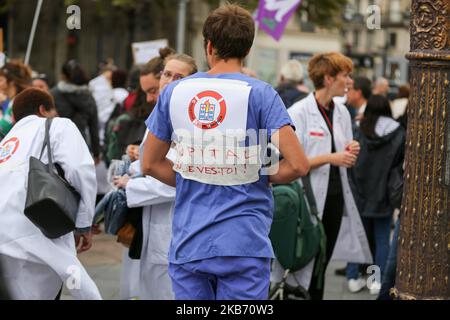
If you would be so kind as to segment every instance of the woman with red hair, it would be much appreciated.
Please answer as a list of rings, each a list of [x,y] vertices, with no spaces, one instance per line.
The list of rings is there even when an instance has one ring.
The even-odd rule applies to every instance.
[[[289,276],[287,283],[296,287],[299,283],[304,288],[309,289],[309,294],[313,300],[323,300],[325,271],[330,259],[363,263],[371,263],[372,259],[362,223],[348,182],[347,169],[352,167],[356,162],[360,148],[359,143],[353,140],[351,120],[350,115],[346,107],[336,98],[345,96],[352,81],[350,74],[353,70],[353,62],[347,57],[337,52],[328,52],[314,55],[310,61],[308,68],[309,76],[315,86],[315,91],[302,100],[293,105],[288,111],[296,128],[296,135],[304,147],[311,166],[310,177],[312,187],[316,200],[320,218],[323,224],[327,240],[325,261],[312,261],[309,265]],[[274,266],[273,280],[280,281],[283,273],[280,265],[276,262]]]

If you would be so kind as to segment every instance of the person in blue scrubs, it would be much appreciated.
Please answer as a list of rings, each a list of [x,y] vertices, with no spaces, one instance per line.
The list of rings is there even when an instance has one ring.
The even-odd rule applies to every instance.
[[[263,300],[268,298],[270,278],[270,261],[274,256],[269,236],[273,213],[273,198],[270,183],[287,183],[307,174],[309,170],[309,163],[296,136],[284,104],[274,89],[268,84],[242,74],[243,61],[248,54],[253,42],[255,31],[254,21],[250,13],[237,5],[224,5],[212,12],[206,20],[203,30],[206,55],[210,70],[206,73],[198,73],[169,85],[161,94],[154,111],[146,123],[149,130],[142,158],[142,170],[144,174],[152,176],[166,184],[177,187],[173,223],[173,232],[169,255],[169,270],[176,299],[181,300]],[[227,181],[210,183],[200,173],[197,178],[177,171],[176,165],[165,157],[173,142],[178,143],[176,129],[194,130],[196,125],[206,132],[216,125],[219,130],[225,126],[224,116],[226,103],[228,120],[239,107],[235,123],[245,115],[244,108],[248,108],[246,122],[242,122],[245,130],[264,130],[283,156],[283,160],[278,163],[278,170],[270,175],[264,175],[256,169],[256,177],[247,181],[245,175]],[[186,103],[179,103],[183,99],[181,92],[195,82],[205,86],[204,90]],[[235,96],[245,96],[245,106],[231,103]],[[230,94],[221,96],[211,92],[210,84],[216,92],[223,93],[231,87],[238,88]],[[212,96],[200,105],[196,105],[203,93]],[[201,173],[217,173],[216,169],[202,169]],[[188,168],[199,168],[198,162]],[[179,123],[185,123],[186,127],[179,127]],[[188,109],[189,104],[198,108]],[[211,101],[216,103],[213,110]]]

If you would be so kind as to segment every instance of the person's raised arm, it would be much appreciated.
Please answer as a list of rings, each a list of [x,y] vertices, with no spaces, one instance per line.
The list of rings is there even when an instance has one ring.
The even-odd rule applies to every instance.
[[[166,157],[170,147],[170,143],[159,139],[150,132],[148,135],[144,145],[144,149],[142,157],[141,165],[142,173],[145,175],[151,176],[160,181],[170,186],[175,187],[176,185],[176,175],[173,169],[173,163],[168,159]]]
[[[308,160],[305,155],[301,145],[291,126],[287,125],[280,129],[272,135],[272,143],[279,150],[283,157],[279,164],[277,172],[270,176],[270,182],[279,184],[284,183],[289,183],[299,178],[308,174],[310,167]]]

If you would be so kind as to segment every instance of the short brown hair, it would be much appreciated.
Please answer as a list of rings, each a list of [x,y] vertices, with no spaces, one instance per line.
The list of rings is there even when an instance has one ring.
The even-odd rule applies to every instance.
[[[48,111],[55,109],[54,98],[48,93],[42,90],[35,88],[28,88],[23,91],[15,97],[13,104],[13,112],[14,118],[17,122],[26,117],[32,115],[39,115],[39,109],[41,105]]]
[[[140,71],[140,76],[146,76],[152,74],[156,77],[154,78],[160,79],[161,75],[162,70],[163,71],[165,64],[165,59],[170,56],[175,54],[176,52],[175,50],[169,47],[164,47],[159,50],[159,56],[152,59],[143,66]]]
[[[322,89],[324,86],[324,79],[326,75],[334,77],[339,73],[343,71],[349,72],[349,73],[353,71],[353,63],[351,59],[338,52],[328,52],[314,55],[311,59],[308,66],[308,70],[309,76],[312,81],[314,85],[315,89]]]
[[[203,28],[204,45],[206,46],[209,40],[217,53],[218,58],[226,60],[232,58],[244,59],[248,54],[253,44],[255,33],[255,26],[252,15],[245,9],[237,5],[232,4],[228,4],[220,7],[210,13],[205,22]]]
[[[23,63],[19,60],[11,60],[5,64],[0,70],[0,75],[6,78],[8,84],[12,82],[16,89],[17,94],[30,86],[31,86],[32,76],[32,72],[31,68]]]

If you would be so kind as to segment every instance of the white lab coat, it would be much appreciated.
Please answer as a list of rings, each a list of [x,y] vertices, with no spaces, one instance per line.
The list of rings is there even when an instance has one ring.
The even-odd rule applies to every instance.
[[[168,254],[172,232],[172,224],[175,196],[175,188],[169,186],[151,177],[133,178],[128,183],[126,189],[127,201],[128,207],[143,207],[142,223],[143,225],[143,244],[140,262],[139,275],[140,280],[139,285],[139,298],[145,300],[173,300],[174,296],[172,288],[171,280],[168,273]],[[137,161],[133,167],[134,168],[141,167]]]
[[[105,127],[107,122],[115,108],[116,102],[114,95],[114,91],[109,81],[104,75],[100,75],[89,82],[89,88],[95,101],[97,106],[98,118],[98,123],[100,144],[103,145],[104,141],[105,131]]]
[[[64,282],[73,297],[77,299],[101,299],[98,289],[77,258],[73,233],[53,240],[45,237],[41,232],[24,214],[24,209],[27,191],[28,168],[30,155],[38,158],[43,144],[45,133],[45,119],[33,115],[20,120],[2,141],[2,147],[11,139],[19,142],[16,152],[12,153],[3,148],[0,153],[0,191],[0,260],[4,277],[13,299],[54,299],[61,288]],[[85,142],[74,123],[68,119],[55,118],[50,129],[51,148],[54,162],[59,163],[65,171],[65,177],[81,196],[76,224],[77,228],[91,227],[95,205],[96,184],[94,163]],[[47,152],[43,153],[42,162],[47,163]],[[8,159],[4,162],[6,154]]]
[[[132,300],[140,297],[140,260],[134,260],[129,257],[129,249],[124,247],[122,255],[122,261],[120,279],[120,300]]]
[[[331,260],[338,260],[359,263],[372,263],[372,258],[364,228],[349,185],[346,168],[340,166],[340,171],[344,200],[344,213],[338,237]],[[308,158],[326,154],[332,152],[332,137],[325,121],[319,110],[313,92],[304,99],[298,102],[287,110],[296,128],[296,134],[303,147]],[[345,150],[346,145],[353,140],[352,128],[350,114],[344,105],[340,104],[338,99],[334,99],[335,107],[333,115],[333,127],[336,151],[340,152]],[[330,165],[328,164],[315,169],[310,172],[313,191],[316,199],[320,218],[322,218],[328,188]],[[314,264],[314,260],[303,269],[288,277],[288,283],[292,285],[299,283],[305,288],[309,288]],[[277,282],[281,280],[283,271],[279,263],[275,262],[272,281]]]
[[[108,80],[103,74],[89,81],[89,88],[95,101],[97,106],[99,135],[100,143],[103,146],[105,138],[105,127],[111,115],[115,108],[117,103],[122,104],[128,95],[129,94],[126,89],[120,88],[113,89],[112,86]],[[102,161],[96,166],[97,182],[98,187],[97,194],[104,195],[113,190],[107,180],[107,170],[105,162]]]

